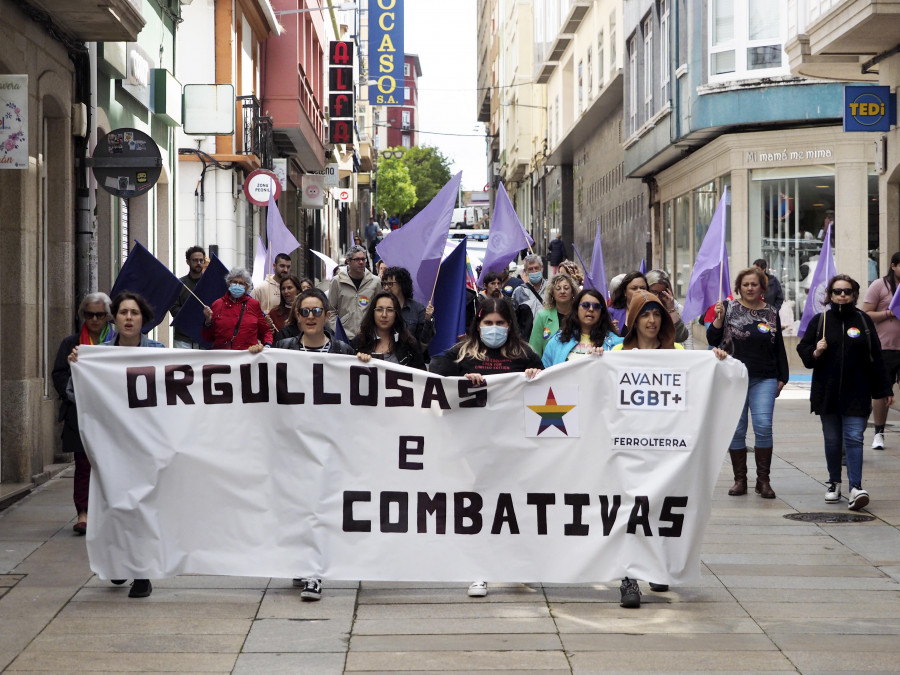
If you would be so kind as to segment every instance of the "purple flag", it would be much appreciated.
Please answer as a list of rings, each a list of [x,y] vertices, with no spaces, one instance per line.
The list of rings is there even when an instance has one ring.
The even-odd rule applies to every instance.
[[[270,193],[269,203],[267,209],[266,228],[268,244],[268,255],[271,260],[274,260],[275,256],[280,253],[289,254],[301,246],[299,242],[288,229],[285,225],[274,198],[274,189]],[[269,271],[267,266],[266,272]]]
[[[597,225],[597,231],[592,251],[591,268],[591,277],[593,284],[593,288],[601,292],[605,298],[609,299],[609,293],[607,283],[607,277],[605,271],[604,260],[601,237],[600,225],[598,220]]]
[[[895,317],[900,315],[900,285],[897,289],[890,303],[888,308]]]
[[[427,304],[432,297],[452,218],[452,214],[457,198],[462,175],[459,171],[435,196],[426,207],[404,226],[388,234],[375,249],[388,266],[400,266],[408,270],[412,279],[415,297],[423,304]]]
[[[482,265],[482,270],[477,283],[482,286],[485,275],[490,272],[499,272],[507,267],[508,263],[516,257],[521,250],[533,246],[534,240],[525,229],[521,223],[501,182],[497,193],[497,197],[491,222],[489,238]]]
[[[704,314],[708,307],[729,296],[730,275],[728,265],[726,242],[726,209],[727,187],[726,187],[719,202],[699,250],[692,272],[682,315],[685,322],[698,318]]]
[[[213,346],[202,338],[202,329],[205,319],[203,313],[203,303],[210,307],[215,300],[224,296],[227,291],[227,285],[224,280],[229,271],[215,254],[210,254],[210,262],[194,289],[194,295],[189,295],[170,325],[180,328],[182,332],[189,336],[196,342],[206,348]]]
[[[646,263],[645,259],[642,258],[639,268],[639,270],[641,274],[646,275],[647,270],[646,267]]]
[[[467,258],[466,240],[462,240],[441,264],[440,284],[436,290],[433,302],[435,308],[434,319],[435,334],[428,347],[430,356],[434,357],[442,354],[459,340],[461,335],[465,333]]]
[[[267,256],[267,252],[261,237],[258,236],[257,239],[251,280],[255,288],[261,285],[265,282]]]
[[[825,305],[828,301],[825,294],[828,283],[837,273],[831,246],[830,231],[833,226],[829,225],[825,233],[823,244],[812,278],[798,331],[798,336],[803,336],[812,317],[824,311]]]
[[[114,299],[119,292],[130,291],[143,296],[153,309],[154,320],[143,324],[141,331],[146,334],[162,321],[170,308],[178,298],[184,285],[172,272],[139,242],[135,240],[134,246],[125,261],[109,294]]]

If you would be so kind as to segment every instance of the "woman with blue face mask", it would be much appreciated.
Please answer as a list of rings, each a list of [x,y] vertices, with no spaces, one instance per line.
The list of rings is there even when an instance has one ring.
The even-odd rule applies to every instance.
[[[481,302],[465,336],[443,355],[432,358],[429,367],[429,371],[446,376],[466,377],[474,385],[486,384],[483,376],[519,372],[524,373],[526,378],[531,379],[543,368],[541,360],[530,346],[518,334],[513,316],[511,303],[504,298],[487,297]],[[487,582],[477,580],[468,588],[469,597],[483,597],[487,595]]]
[[[213,344],[213,349],[245,350],[256,353],[272,345],[273,335],[259,302],[249,295],[252,288],[251,276],[248,270],[241,268],[234,268],[224,277],[228,288],[225,295],[212,303],[212,307],[204,307],[204,316],[203,339]]]

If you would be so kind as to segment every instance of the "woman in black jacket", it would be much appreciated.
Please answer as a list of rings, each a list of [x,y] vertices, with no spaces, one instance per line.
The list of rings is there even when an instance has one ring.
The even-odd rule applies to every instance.
[[[869,503],[869,495],[862,487],[863,436],[873,399],[885,399],[888,406],[893,402],[892,390],[882,360],[881,345],[872,320],[856,307],[860,285],[847,274],[838,274],[830,280],[825,294],[831,308],[812,318],[797,350],[805,366],[813,369],[810,399],[811,411],[819,415],[823,430],[826,460],[829,476],[825,502],[835,503],[841,500],[841,467],[842,445],[845,449],[849,488],[849,510],[859,510]]]
[[[52,372],[52,380],[61,400],[58,421],[64,422],[61,435],[63,452],[73,453],[75,463],[73,497],[77,513],[77,520],[72,529],[79,535],[86,534],[91,465],[81,441],[77,417],[76,404],[67,397],[66,391],[71,375],[71,370],[68,358],[74,347],[80,344],[99,344],[113,342],[116,336],[115,328],[111,322],[112,317],[110,311],[111,299],[104,293],[93,293],[86,296],[79,305],[78,316],[82,323],[79,332],[63,339],[58,350]]]
[[[402,309],[398,300],[392,293],[380,290],[374,297],[363,317],[358,334],[350,342],[359,355],[370,355],[389,362],[425,370],[424,358],[418,341],[409,331],[402,315]]]
[[[318,289],[310,289],[301,293],[294,302],[292,308],[293,320],[290,325],[297,329],[293,336],[279,339],[274,346],[281,349],[291,349],[299,351],[352,355],[357,352],[348,344],[335,338],[332,332],[325,327],[330,313],[328,300],[324,292]]]

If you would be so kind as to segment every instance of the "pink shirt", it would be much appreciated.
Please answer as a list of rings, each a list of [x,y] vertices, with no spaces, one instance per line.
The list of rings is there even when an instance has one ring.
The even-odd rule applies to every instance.
[[[875,311],[882,312],[888,309],[893,296],[887,283],[882,279],[876,279],[865,292],[864,302],[869,304]],[[876,330],[881,342],[882,349],[893,350],[900,350],[900,320],[896,317],[891,317],[876,324]]]

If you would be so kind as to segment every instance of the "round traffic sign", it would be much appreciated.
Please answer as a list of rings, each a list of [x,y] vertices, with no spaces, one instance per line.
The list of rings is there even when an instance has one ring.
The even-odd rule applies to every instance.
[[[274,188],[274,199],[277,200],[281,192],[281,185],[277,176],[274,172],[264,169],[258,169],[251,172],[245,180],[243,187],[245,195],[250,202],[258,206],[267,206],[269,203],[270,193]]]

